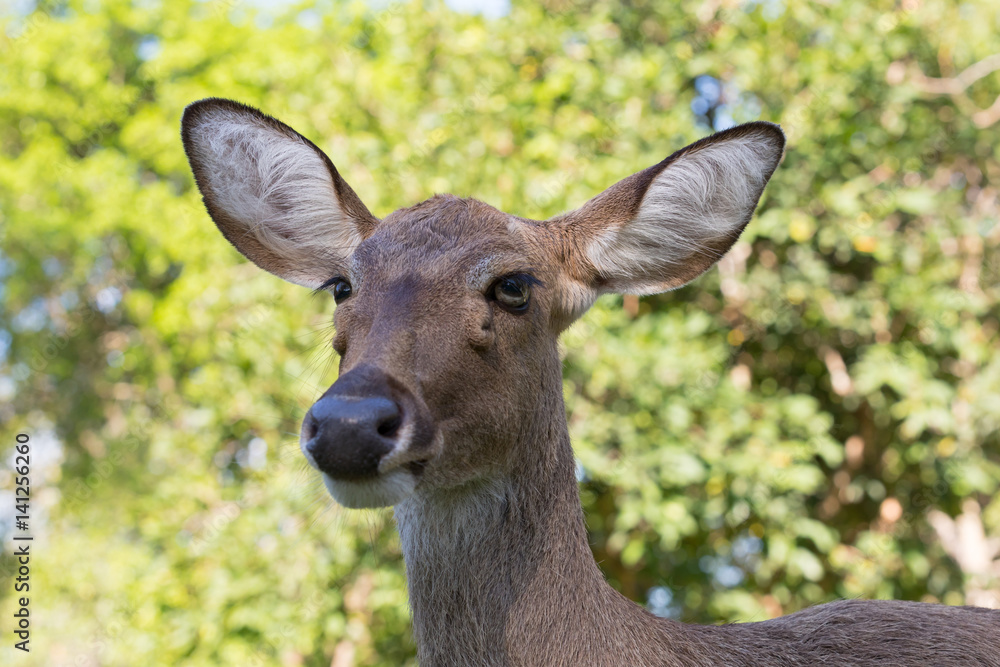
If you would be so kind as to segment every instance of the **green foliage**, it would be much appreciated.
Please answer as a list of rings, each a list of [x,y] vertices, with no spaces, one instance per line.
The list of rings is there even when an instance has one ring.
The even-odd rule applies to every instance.
[[[1000,50],[1000,9],[991,1],[860,2],[523,2],[495,21],[454,13],[439,5],[338,3],[263,13],[237,0],[143,2],[70,0],[7,18],[0,72],[0,318],[0,414],[8,450],[17,431],[33,436],[34,650],[14,665],[412,664],[402,558],[390,514],[335,509],[297,454],[297,430],[305,408],[334,378],[329,325],[333,304],[257,271],[228,247],[201,207],[180,144],[177,125],[185,104],[206,96],[232,97],[260,107],[318,142],[377,216],[443,191],[477,197],[512,213],[541,218],[561,212],[710,131],[708,121],[767,119],[783,124],[790,146],[754,222],[723,267],[678,292],[640,300],[605,299],[565,336],[567,402],[582,473],[581,489],[595,553],[614,586],[660,612],[697,622],[757,620],[840,597],[891,597],[961,603],[964,578],[926,523],[931,507],[954,515],[969,498],[980,503],[987,532],[1000,533],[1000,325],[999,124],[980,128],[971,118],[1000,95],[998,76],[984,78],[957,97],[921,93],[919,75],[948,76]],[[9,553],[1,560],[0,618],[13,608]],[[711,82],[722,82],[729,108],[699,107]],[[14,476],[4,467],[0,487],[11,489]]]

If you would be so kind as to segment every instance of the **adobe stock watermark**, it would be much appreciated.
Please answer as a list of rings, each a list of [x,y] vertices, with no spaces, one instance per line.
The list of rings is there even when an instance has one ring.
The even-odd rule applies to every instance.
[[[96,667],[109,663],[116,654],[116,643],[129,632],[128,622],[138,613],[138,609],[129,599],[115,603],[108,617],[86,641],[84,651],[74,656],[71,661],[62,663],[59,667]]]
[[[13,554],[16,571],[12,577],[16,610],[13,614],[15,626],[13,632],[17,640],[13,645],[16,650],[30,652],[30,634],[31,618],[30,614],[31,586],[31,545],[33,537],[30,533],[30,505],[31,501],[30,480],[30,436],[26,433],[18,433],[15,437],[13,469],[14,474],[15,532],[12,538],[15,544]]]
[[[37,9],[19,20],[8,23],[5,34],[0,36],[0,52],[13,50],[24,45],[50,27],[54,21],[52,15],[44,9]]]
[[[119,301],[129,288],[127,283],[117,278],[112,278],[111,282],[103,283],[94,298],[94,302],[81,303],[75,316],[68,317],[65,326],[50,330],[43,334],[43,342],[32,349],[26,361],[27,372],[43,373],[52,361],[61,355],[72,340],[88,329],[86,325],[95,319],[101,311],[101,304],[105,293]],[[27,376],[23,370],[19,374],[15,371],[16,379],[24,380]]]

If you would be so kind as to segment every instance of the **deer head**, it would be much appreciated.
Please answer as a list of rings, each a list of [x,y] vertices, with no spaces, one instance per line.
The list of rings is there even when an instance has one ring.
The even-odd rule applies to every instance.
[[[542,222],[508,215],[476,200],[440,195],[379,220],[369,212],[320,149],[284,124],[236,102],[208,98],[189,107],[183,116],[183,141],[206,205],[221,232],[253,263],[289,281],[332,293],[336,301],[334,347],[341,355],[340,377],[309,411],[302,426],[300,446],[339,503],[349,507],[396,506],[421,665],[624,665],[995,664],[1000,651],[1000,615],[985,609],[887,601],[842,600],[762,623],[693,627],[652,616],[607,585],[590,552],[577,492],[562,395],[557,336],[604,292],[650,294],[679,287],[711,267],[737,240],[783,152],[784,138],[777,126],[762,122],[744,124],[703,139],[614,185],[576,211]]]
[[[543,466],[556,455],[544,445],[549,422],[537,416],[563,410],[556,337],[604,292],[649,294],[677,288],[709,269],[737,241],[783,153],[784,137],[777,125],[751,122],[710,136],[615,184],[577,210],[543,222],[510,215],[476,200],[440,195],[379,220],[370,213],[321,149],[286,125],[244,104],[209,98],[189,106],[181,123],[184,145],[208,211],[223,234],[248,259],[277,276],[315,290],[329,290],[336,301],[334,349],[340,354],[340,377],[310,409],[301,428],[300,445],[308,461],[321,472],[332,497],[349,508],[395,505],[408,497],[516,475],[528,466]]]

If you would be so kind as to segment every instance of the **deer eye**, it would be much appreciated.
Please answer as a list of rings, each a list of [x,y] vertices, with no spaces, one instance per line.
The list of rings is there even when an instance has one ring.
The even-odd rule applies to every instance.
[[[530,295],[530,282],[519,276],[510,276],[499,279],[492,288],[492,296],[501,306],[510,311],[517,313],[524,312],[527,308]]]
[[[340,303],[352,294],[352,287],[346,279],[341,278],[337,278],[331,285],[335,303],[339,304]]]
[[[333,294],[336,303],[338,304],[352,295],[352,287],[346,278],[339,276],[334,276],[316,288],[315,293],[317,293],[328,290]]]

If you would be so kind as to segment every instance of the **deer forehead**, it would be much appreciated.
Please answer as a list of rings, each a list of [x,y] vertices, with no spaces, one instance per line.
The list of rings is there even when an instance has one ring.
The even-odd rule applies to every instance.
[[[477,292],[485,291],[498,277],[516,272],[530,271],[536,273],[544,269],[544,244],[535,231],[533,221],[516,218],[479,201],[444,195],[439,195],[415,206],[394,212],[381,223],[372,235],[359,244],[348,263],[349,277],[358,289],[365,283],[390,283],[406,277],[422,277],[422,282],[435,283],[441,286],[459,284]]]

